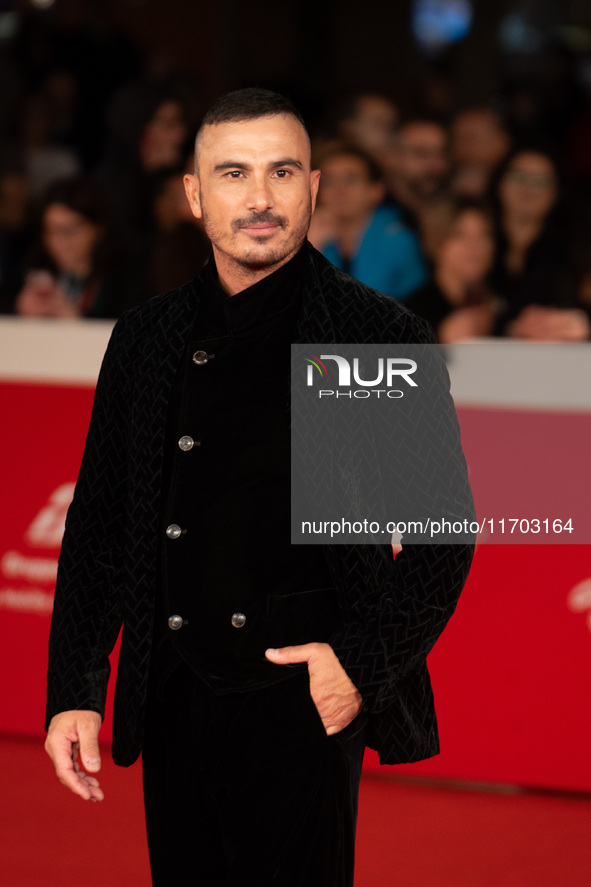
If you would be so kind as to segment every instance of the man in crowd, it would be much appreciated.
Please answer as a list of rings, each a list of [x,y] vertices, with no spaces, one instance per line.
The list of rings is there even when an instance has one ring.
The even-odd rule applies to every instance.
[[[446,130],[440,123],[428,119],[419,118],[407,120],[400,126],[392,142],[389,150],[381,157],[386,173],[388,188],[391,196],[405,213],[405,221],[417,229],[424,208],[440,197],[446,186],[450,168],[448,150],[448,140]]]
[[[194,215],[202,219],[214,251],[207,267],[195,281],[126,313],[116,325],[100,374],[85,454],[63,541],[50,643],[46,747],[61,781],[84,799],[102,800],[98,733],[104,711],[109,655],[123,623],[115,703],[113,757],[127,767],[143,752],[145,806],[154,885],[237,885],[323,887],[352,885],[357,797],[364,746],[371,743],[386,764],[420,759],[438,751],[435,717],[425,658],[451,615],[469,569],[471,545],[408,545],[394,561],[390,545],[290,545],[290,444],[287,399],[291,342],[431,342],[427,326],[396,303],[335,270],[306,240],[320,175],[311,169],[309,140],[299,113],[286,98],[266,90],[246,89],[223,96],[206,116],[197,137],[195,174],[185,177],[186,190]],[[452,431],[438,447],[464,468],[451,400],[445,394],[443,406]]]
[[[398,109],[390,99],[383,95],[372,93],[358,93],[349,97],[341,107],[337,122],[338,136],[348,143],[355,145],[370,154],[374,159],[378,160],[394,134],[399,117]]]
[[[360,149],[343,145],[330,148],[318,161],[322,173],[319,197],[319,205],[313,218],[309,234],[310,241],[335,265],[362,282],[394,298],[402,300],[425,283],[428,276],[427,269],[419,241],[415,233],[403,224],[399,211],[391,205],[384,205],[385,189],[380,168],[370,155]]]
[[[510,137],[499,115],[488,107],[474,107],[459,113],[452,122],[451,131],[451,152],[454,169],[451,187],[456,195],[469,198],[484,199],[487,195],[492,175],[507,154],[511,144]]]

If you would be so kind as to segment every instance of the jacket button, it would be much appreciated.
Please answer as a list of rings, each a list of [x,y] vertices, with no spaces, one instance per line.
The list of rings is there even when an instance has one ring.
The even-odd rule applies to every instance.
[[[246,622],[246,618],[245,613],[237,612],[232,615],[231,619],[231,623],[234,628],[242,628]]]
[[[206,351],[199,350],[195,352],[192,359],[195,364],[200,365],[207,364],[208,360],[214,357],[214,355],[208,355]]]
[[[171,615],[168,619],[168,627],[172,630],[176,631],[182,628],[184,620],[180,615]]]
[[[178,445],[181,450],[185,452],[189,451],[196,445],[200,445],[200,441],[194,441],[194,439],[188,435],[184,435],[178,440]]]
[[[182,531],[180,526],[176,524],[172,524],[167,527],[166,532],[167,537],[173,540],[179,538],[183,531]]]

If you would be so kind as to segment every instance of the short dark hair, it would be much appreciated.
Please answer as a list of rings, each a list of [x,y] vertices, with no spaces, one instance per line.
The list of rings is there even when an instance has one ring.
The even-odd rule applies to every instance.
[[[285,114],[293,116],[306,128],[304,120],[301,114],[289,98],[272,90],[255,87],[250,87],[233,91],[221,96],[205,114],[200,129],[205,126],[231,122],[238,122],[273,115]]]
[[[308,136],[305,122],[301,114],[289,98],[272,90],[256,87],[249,87],[232,91],[221,96],[206,113],[203,118],[195,139],[195,146],[196,152],[199,143],[201,134],[206,126],[232,122],[240,122],[257,119],[265,116],[288,115],[294,117],[302,126]]]

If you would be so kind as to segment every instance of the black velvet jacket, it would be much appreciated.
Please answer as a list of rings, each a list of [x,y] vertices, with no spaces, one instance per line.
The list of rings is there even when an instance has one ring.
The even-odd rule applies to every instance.
[[[157,583],[157,554],[167,408],[175,375],[189,339],[203,282],[201,277],[175,291],[151,300],[123,315],[116,325],[103,362],[78,483],[68,515],[60,560],[49,648],[47,723],[56,712],[88,708],[103,713],[109,670],[108,657],[123,624],[122,641],[115,696],[113,757],[121,766],[133,764],[142,746]],[[381,763],[416,761],[438,752],[438,738],[432,693],[425,659],[452,614],[470,568],[472,545],[421,545],[410,545],[393,561],[390,545],[326,545],[325,553],[341,609],[342,624],[329,641],[360,693],[370,717],[369,745],[379,750]],[[434,343],[430,327],[395,301],[372,290],[338,270],[310,246],[303,298],[293,341],[311,343]],[[442,472],[452,463],[467,482],[454,407],[448,390],[443,390],[445,420],[439,456]],[[415,428],[417,441],[423,429]]]

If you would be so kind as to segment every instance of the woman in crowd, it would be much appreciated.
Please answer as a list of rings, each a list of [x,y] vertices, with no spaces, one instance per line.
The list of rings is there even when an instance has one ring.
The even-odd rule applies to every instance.
[[[172,290],[198,275],[210,254],[211,246],[201,223],[193,215],[184,190],[183,179],[184,173],[193,171],[194,162],[192,154],[184,167],[161,170],[152,179],[152,224],[144,268],[144,272],[147,276],[141,293],[142,299]]]
[[[55,183],[47,191],[40,210],[39,242],[27,261],[24,283],[16,299],[15,312],[25,316],[71,318],[80,316],[101,317],[116,317],[130,300],[130,286],[133,276],[125,263],[115,261],[101,201],[94,185],[83,177]]]
[[[491,281],[496,291],[502,296],[505,306],[499,317],[497,332],[510,336],[535,340],[560,341],[579,341],[588,339],[591,331],[588,313],[579,305],[576,294],[578,284],[573,278],[569,236],[561,217],[559,203],[561,192],[557,168],[551,157],[543,151],[521,149],[511,155],[500,171],[495,195],[498,208],[498,236],[496,256]]]
[[[413,311],[430,322],[442,344],[492,334],[499,302],[487,283],[487,276],[491,270],[494,254],[493,220],[487,210],[477,203],[462,203],[446,201],[433,208],[426,218],[428,222],[423,233],[423,242],[433,261],[433,278],[404,303]]]
[[[108,139],[105,158],[96,174],[116,229],[118,240],[127,253],[144,259],[151,222],[153,179],[162,170],[177,167],[184,162],[189,130],[186,110],[174,85],[164,81],[139,81],[126,86],[116,96],[110,109]]]

